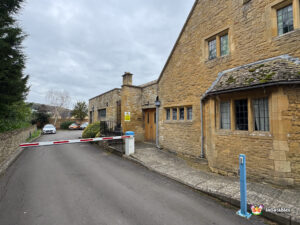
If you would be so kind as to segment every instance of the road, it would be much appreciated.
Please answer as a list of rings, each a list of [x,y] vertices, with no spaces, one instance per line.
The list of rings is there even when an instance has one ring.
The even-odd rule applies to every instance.
[[[121,157],[109,153],[90,143],[80,143],[78,144],[68,144],[56,146],[47,146],[25,149],[21,155],[9,169],[5,175],[0,178],[1,195],[0,206],[0,225],[7,225],[147,225],[200,225],[219,224],[223,225],[246,224],[265,224],[265,220],[253,215],[250,220],[243,219],[235,214],[237,209],[225,205],[207,196],[167,178],[148,170],[143,167]],[[77,138],[82,135],[80,131],[59,131],[56,135],[43,135],[38,141],[69,139]]]

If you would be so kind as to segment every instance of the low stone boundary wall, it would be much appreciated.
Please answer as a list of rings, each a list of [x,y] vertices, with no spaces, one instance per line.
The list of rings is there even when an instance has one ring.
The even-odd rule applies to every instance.
[[[0,133],[0,174],[6,170],[6,169],[10,164],[18,155],[21,151],[20,147],[19,149],[19,144],[24,143],[29,136],[37,129],[36,125],[34,125],[27,128],[24,128],[11,131],[2,133]]]

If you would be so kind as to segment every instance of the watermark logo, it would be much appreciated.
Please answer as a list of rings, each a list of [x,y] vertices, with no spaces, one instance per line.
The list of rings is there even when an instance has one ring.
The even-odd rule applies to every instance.
[[[264,207],[263,205],[251,205],[251,210],[253,215],[261,215],[262,213],[262,211]]]

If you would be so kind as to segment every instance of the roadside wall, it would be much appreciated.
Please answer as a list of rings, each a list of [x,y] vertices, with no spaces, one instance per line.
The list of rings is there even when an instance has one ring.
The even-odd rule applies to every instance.
[[[16,130],[3,133],[0,133],[0,174],[17,155],[20,152],[19,145],[20,144],[26,141],[27,138],[37,129],[35,124],[33,126]]]

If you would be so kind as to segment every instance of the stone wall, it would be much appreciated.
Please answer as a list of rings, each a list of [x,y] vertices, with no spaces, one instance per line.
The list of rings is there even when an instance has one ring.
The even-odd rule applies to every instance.
[[[117,122],[118,107],[118,103],[117,102],[121,100],[121,90],[118,88],[116,88],[93,98],[89,100],[89,122],[90,120],[90,116],[92,112],[92,120],[93,122],[98,121],[100,121],[99,116],[98,114],[100,109],[106,109],[106,118],[103,120]],[[94,105],[94,111],[91,110]]]
[[[153,83],[155,84],[151,84],[142,88],[142,108],[155,108],[155,103],[157,95],[157,83]]]
[[[123,132],[130,131],[134,131],[135,133],[135,140],[138,141],[143,141],[144,139],[144,124],[142,106],[142,88],[137,86],[127,85],[123,85],[122,87],[121,104],[121,117]],[[130,112],[130,121],[125,121],[125,112]]]
[[[289,186],[300,187],[299,178],[300,147],[299,143],[300,137],[299,115],[300,103],[300,85],[292,87],[292,86],[273,87],[225,94],[213,97],[206,101],[204,110],[205,126],[205,142],[206,156],[210,167],[212,171],[225,175],[237,175],[238,171],[238,158],[239,154],[245,154],[247,158],[247,176],[252,179],[272,183],[283,186]],[[253,123],[254,125],[252,100],[261,97],[267,97],[269,103],[270,131],[254,131]],[[247,131],[234,130],[234,113],[233,100],[242,98],[248,99],[248,123],[249,127]],[[225,100],[231,102],[231,129],[225,130],[220,128],[220,115],[219,102]]]
[[[26,139],[37,129],[35,125],[30,127],[2,133],[0,133],[0,172],[3,172],[9,164],[17,155],[21,151],[19,147],[19,144],[26,142]]]
[[[289,131],[287,137],[287,142],[285,142],[283,147],[281,151],[284,155],[289,163],[290,169],[288,166],[288,174],[290,171],[290,177],[294,180],[294,184],[300,187],[300,86],[288,86],[290,87],[285,87],[283,91],[287,95],[288,99],[288,108],[281,113],[284,119],[289,121],[288,126]]]
[[[284,54],[288,54],[294,57],[300,57],[300,30],[298,24],[295,30],[286,34],[280,36],[274,35],[274,5],[281,2],[280,0],[252,0],[244,5],[242,0],[198,0],[196,4],[163,70],[158,82],[158,93],[161,103],[159,119],[160,131],[160,143],[161,147],[180,153],[195,157],[199,157],[201,153],[201,140],[200,101],[201,97],[216,79],[219,72],[256,61],[277,56]],[[228,32],[230,52],[229,55],[217,58],[212,60],[208,60],[207,40],[223,32]],[[170,122],[165,120],[165,108],[169,107],[185,106],[190,104],[193,108],[193,122],[172,121]],[[243,136],[236,135],[236,139],[243,138]],[[224,138],[224,142],[234,140],[228,140],[228,138]],[[222,145],[222,141],[219,140],[217,144]],[[206,140],[210,137],[206,136]]]

